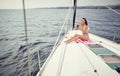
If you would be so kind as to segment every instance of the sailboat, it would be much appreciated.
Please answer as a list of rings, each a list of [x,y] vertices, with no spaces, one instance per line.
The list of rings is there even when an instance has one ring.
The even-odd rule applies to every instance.
[[[73,10],[74,8],[73,23],[73,29],[67,31],[67,33],[61,39],[58,37],[56,44],[55,44],[51,53],[44,64],[43,65],[40,69],[38,73],[37,72],[37,76],[120,76],[120,45],[109,40],[96,35],[90,33],[89,36],[91,40],[92,41],[86,42],[78,42],[80,41],[76,42],[76,41],[69,43],[71,44],[67,44],[63,41],[66,41],[74,31],[76,14],[77,0],[74,0],[74,5]],[[108,8],[114,12],[117,12],[115,13],[120,14],[119,12],[115,11],[112,9],[108,7],[106,8]],[[63,26],[62,29],[64,28]]]

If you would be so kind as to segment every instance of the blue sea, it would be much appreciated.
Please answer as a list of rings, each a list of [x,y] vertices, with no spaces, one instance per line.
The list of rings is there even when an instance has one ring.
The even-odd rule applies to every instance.
[[[13,10],[9,9],[7,10],[0,10],[0,76],[28,76],[27,54],[26,47],[25,37],[25,33],[23,17],[23,11],[21,10]],[[39,71],[38,64],[38,56],[37,52],[39,51],[41,60],[41,64],[43,64],[50,53],[55,42],[61,27],[63,23],[65,18],[68,11],[68,9],[30,9],[26,10],[27,21],[28,35],[28,41],[30,48],[30,64],[31,72],[32,76],[35,76],[38,71]],[[90,28],[89,32],[111,40],[113,39],[113,36],[115,36],[115,42],[120,43],[120,15],[117,14],[107,9],[77,9],[77,18],[75,19],[79,20],[83,17],[85,17],[88,21],[89,26]],[[72,24],[72,17],[73,11],[71,11],[71,13],[68,19]],[[120,9],[114,9],[119,12],[120,12]],[[73,25],[69,26],[67,27],[69,28]]]

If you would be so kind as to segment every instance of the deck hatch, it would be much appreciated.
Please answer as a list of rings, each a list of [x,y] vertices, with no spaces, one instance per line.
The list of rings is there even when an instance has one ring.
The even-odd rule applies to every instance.
[[[105,55],[103,54],[110,55],[114,55],[115,53],[106,48],[98,48],[100,49],[96,48],[92,48],[91,50],[97,55],[102,55],[100,54]]]
[[[87,46],[90,48],[105,48],[99,44],[88,44]]]
[[[98,55],[107,63],[120,63],[120,57],[116,55]]]
[[[89,47],[91,51],[102,59],[108,66],[114,70],[116,70],[120,75],[120,56],[119,56],[113,52],[111,50],[106,48],[99,44],[88,44],[87,46]]]
[[[88,44],[87,46],[89,47],[91,51],[95,53],[96,55],[100,55],[103,54],[101,55],[107,54],[114,55],[115,53],[108,49],[99,44]]]
[[[99,55],[104,61],[108,66],[115,70],[120,74],[120,56],[116,55]]]

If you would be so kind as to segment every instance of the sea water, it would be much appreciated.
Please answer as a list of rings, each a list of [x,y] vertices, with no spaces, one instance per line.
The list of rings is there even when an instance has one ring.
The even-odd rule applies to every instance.
[[[26,50],[27,50],[26,46],[25,29],[24,24],[23,11],[21,10],[13,10],[9,9],[7,10],[0,10],[0,76],[28,76],[28,68],[27,57],[28,55]],[[39,51],[41,60],[41,64],[43,64],[50,53],[55,42],[61,27],[67,14],[68,10],[69,9],[30,9],[26,10],[27,23],[28,41],[30,49],[29,48],[30,54],[30,64],[31,72],[32,76],[35,76],[38,71],[39,71],[38,64],[38,56],[37,52]],[[79,20],[84,17],[88,20],[89,32],[101,36],[110,40],[114,39],[113,38],[114,35],[115,37],[115,41],[118,43],[120,43],[120,15],[118,15],[112,11],[111,11],[107,9],[78,9],[77,12],[77,18],[75,19]],[[72,23],[72,16],[73,12],[72,10],[68,19],[69,22]],[[114,9],[119,12],[120,12],[120,10],[118,9]],[[69,28],[73,25],[69,25],[68,28]]]

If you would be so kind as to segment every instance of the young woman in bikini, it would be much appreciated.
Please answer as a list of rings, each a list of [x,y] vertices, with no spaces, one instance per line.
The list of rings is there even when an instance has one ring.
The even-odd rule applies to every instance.
[[[72,42],[73,41],[78,40],[76,39],[80,39],[84,41],[85,41],[89,40],[88,29],[88,23],[86,19],[87,18],[82,18],[81,21],[76,22],[80,25],[81,25],[81,29],[78,30],[81,30],[82,34],[83,35],[76,34],[72,37],[66,41],[65,41],[67,44]]]

